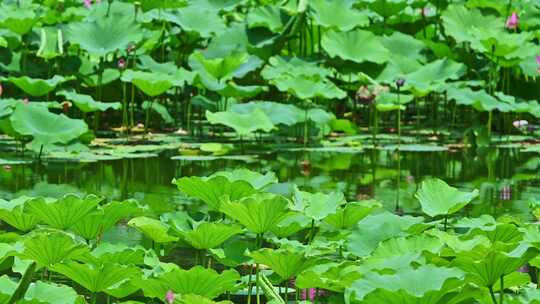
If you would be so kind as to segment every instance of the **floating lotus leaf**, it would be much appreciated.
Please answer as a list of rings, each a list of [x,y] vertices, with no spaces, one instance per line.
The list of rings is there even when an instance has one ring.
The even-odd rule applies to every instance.
[[[226,111],[213,113],[209,111],[206,111],[206,117],[211,124],[221,124],[229,127],[235,130],[235,131],[241,138],[249,135],[256,131],[260,130],[265,132],[269,132],[275,128],[273,124],[265,113],[258,109],[255,109],[251,114],[239,114],[235,112]]]
[[[99,17],[90,21],[71,23],[67,29],[67,39],[71,42],[78,45],[92,55],[98,57],[103,57],[108,54],[120,50],[125,50],[130,43],[138,43],[142,38],[142,33],[139,27],[130,16],[117,16]]]
[[[96,101],[89,95],[85,95],[70,91],[61,91],[56,94],[63,96],[68,100],[74,103],[76,107],[80,109],[82,112],[87,113],[99,111],[103,112],[109,109],[118,110],[122,107],[121,103],[117,102],[102,102]]]
[[[384,46],[381,38],[368,31],[362,30],[357,30],[345,32],[340,32],[331,30],[324,33],[322,39],[322,47],[327,52],[330,57],[338,57],[344,60],[348,60],[359,63],[370,62],[381,64],[387,62],[390,58],[390,53]]]
[[[417,192],[415,196],[419,201],[424,213],[432,217],[440,215],[447,215],[452,214],[458,211],[478,196],[478,190],[474,190],[471,192],[464,192],[460,191],[456,188],[450,186],[440,179],[428,179],[423,181],[420,188]]]
[[[50,79],[45,79],[31,78],[27,76],[17,77],[8,77],[6,80],[14,84],[28,94],[35,96],[42,96],[52,91],[60,84],[69,79],[56,75]]]
[[[82,135],[88,131],[88,127],[84,121],[69,118],[62,114],[58,115],[49,112],[46,108],[29,104],[20,103],[16,106],[14,111],[10,118],[11,126],[18,134],[32,137],[35,144],[46,146],[57,143],[66,144]]]
[[[349,31],[356,27],[363,27],[369,25],[369,19],[367,13],[352,8],[352,2],[347,0],[314,0],[309,3],[310,7],[312,10],[312,15],[316,23],[322,26],[330,28],[336,28],[344,32]]]

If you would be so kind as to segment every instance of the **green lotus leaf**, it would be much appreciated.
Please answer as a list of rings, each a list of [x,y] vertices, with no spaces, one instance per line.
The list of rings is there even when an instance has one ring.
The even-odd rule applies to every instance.
[[[513,109],[512,105],[501,101],[494,97],[488,94],[486,91],[482,90],[474,91],[468,88],[454,88],[449,89],[447,94],[450,100],[455,100],[457,104],[464,105],[472,106],[475,110],[483,112],[489,111],[498,110],[502,112],[509,112]]]
[[[280,276],[280,281],[287,280],[298,275],[306,269],[317,263],[316,259],[312,257],[307,258],[303,252],[296,252],[288,250],[278,249],[262,249],[260,250],[251,252],[250,255],[257,264],[262,264],[267,266]]]
[[[157,243],[165,243],[174,242],[178,240],[178,238],[174,236],[168,234],[169,227],[160,221],[155,219],[150,218],[140,216],[142,217],[136,217],[132,219],[128,222],[128,225],[138,230],[146,236],[152,240]]]
[[[170,124],[174,122],[174,118],[170,115],[166,107],[156,101],[144,101],[141,106],[143,110],[148,110],[149,108],[158,113],[165,123],[166,123]]]
[[[190,231],[185,231],[180,233],[186,242],[187,242],[193,247],[197,249],[208,249],[215,248],[219,246],[228,239],[242,232],[242,228],[237,225],[233,225],[222,223],[214,223],[204,222],[197,225]]]
[[[220,211],[224,213],[231,218],[239,222],[253,233],[260,234],[270,231],[279,223],[286,213],[288,203],[287,199],[279,195],[265,194],[257,194],[235,201],[223,201],[220,207]]]
[[[336,213],[340,205],[342,205],[345,201],[343,194],[339,192],[333,192],[329,194],[319,193],[312,193],[301,191],[295,186],[294,190],[292,210],[300,211],[312,219],[316,221],[322,220],[328,216]]]
[[[414,96],[407,94],[400,94],[387,92],[383,92],[376,97],[376,106],[378,111],[384,112],[400,110],[405,110],[406,106],[405,105],[413,100]]]
[[[11,296],[16,290],[18,285],[16,282],[6,275],[2,275],[0,278],[0,302],[3,303],[9,303]]]
[[[39,221],[37,217],[31,214],[24,212],[24,205],[27,200],[21,199],[15,199],[8,202],[6,201],[0,200],[0,219],[8,224],[13,227],[20,231],[26,232],[32,230],[36,226]]]
[[[187,83],[188,84],[192,84],[195,76],[195,73],[184,69],[184,68],[176,66],[175,62],[170,62],[160,63],[156,62],[153,58],[148,55],[143,55],[138,58],[141,63],[139,67],[145,70],[149,70],[151,72],[159,74],[167,74],[175,77],[172,79],[174,86],[182,86]]]
[[[335,213],[327,215],[323,221],[336,229],[350,229],[354,227],[358,222],[367,216],[372,212],[382,206],[379,202],[371,202],[369,203],[364,202],[360,203],[348,203],[342,208],[337,209]]]
[[[179,304],[233,304],[233,302],[224,300],[225,301],[221,301],[217,302],[213,301],[212,300],[202,296],[193,294],[187,294],[182,296],[181,296],[179,300],[178,299]]]
[[[417,39],[412,36],[404,34],[400,32],[396,31],[389,36],[384,36],[381,42],[386,49],[392,54],[391,60],[394,60],[395,56],[399,56],[404,57],[410,59],[423,61],[424,57],[421,52],[425,47],[425,43]]]
[[[227,178],[231,182],[233,182],[241,180],[250,183],[254,189],[260,190],[265,188],[272,184],[278,183],[278,180],[274,172],[268,172],[264,174],[244,168],[228,171],[219,171],[211,175],[210,178],[217,176],[223,176]]]
[[[276,33],[280,32],[283,29],[287,22],[287,16],[278,6],[274,5],[268,5],[264,6],[260,6],[256,7],[247,14],[247,24],[249,28],[264,27],[270,30],[271,32]]]
[[[245,254],[247,250],[251,250],[254,246],[253,242],[246,241],[237,239],[233,239],[224,243],[220,248],[210,249],[209,251],[214,258],[220,263],[226,266],[231,267],[237,267],[248,262],[251,259]]]
[[[399,14],[402,10],[406,8],[408,4],[408,0],[362,0],[369,4],[369,9],[375,12],[384,18],[388,18],[395,15]]]
[[[56,94],[63,96],[68,100],[74,103],[76,107],[80,109],[83,113],[89,113],[99,111],[103,112],[109,109],[117,110],[121,109],[122,106],[120,102],[102,102],[96,101],[89,95],[79,94],[75,92],[69,91],[61,91]]]
[[[326,263],[319,263],[307,269],[298,275],[295,282],[298,288],[320,288],[337,292],[343,293],[347,287],[351,286],[353,282],[359,279],[362,275],[359,270],[358,266],[350,262],[344,262],[340,263],[332,262]]]
[[[91,254],[95,259],[97,263],[95,264],[103,264],[108,263],[124,265],[143,265],[146,253],[146,250],[142,247],[138,246],[134,247],[122,244],[100,243],[92,250]]]
[[[327,52],[330,57],[338,57],[344,60],[348,60],[359,63],[370,62],[381,64],[387,62],[390,57],[390,53],[384,46],[381,39],[371,32],[362,30],[356,30],[345,32],[340,32],[331,30],[324,33],[322,37],[322,47]]]
[[[102,16],[89,21],[71,23],[67,29],[67,39],[72,43],[80,45],[81,48],[85,50],[90,54],[97,57],[103,57],[110,53],[120,50],[125,50],[130,43],[138,43],[142,38],[142,33],[138,24],[134,22],[133,18],[129,16],[115,15],[114,18]]]
[[[433,179],[435,178],[423,181],[420,188],[415,195],[421,205],[422,211],[430,217],[434,217],[440,215],[449,215],[455,213],[468,204],[478,196],[478,190],[474,190],[471,192],[463,192],[455,188],[450,186],[440,179]]]
[[[36,13],[36,7],[27,5],[28,3],[27,1],[23,6],[15,5],[14,3],[10,5],[8,4],[3,4],[0,8],[0,27],[9,29],[11,31],[21,36],[31,31],[31,30],[34,25],[38,20]]]
[[[123,73],[122,77],[122,81],[127,82],[131,82],[147,95],[153,97],[158,96],[166,92],[172,87],[175,82],[172,75],[166,74],[161,74],[149,72],[138,71],[128,70]]]
[[[110,68],[105,68],[101,76],[101,86],[111,83],[116,80],[120,78],[121,74],[119,70]],[[94,88],[98,86],[98,82],[99,76],[97,73],[89,72],[88,73],[94,73],[89,75],[87,74],[83,77],[84,84],[89,87],[93,87]]]
[[[63,55],[63,35],[61,30],[50,27],[46,27],[41,29],[41,40],[40,47],[36,55],[45,59],[45,60],[49,60],[59,56]]]
[[[245,181],[239,180],[230,182],[228,178],[221,176],[217,176],[212,178],[188,177],[184,177],[173,181],[177,186],[180,191],[194,198],[200,199],[204,202],[213,210],[219,210],[222,199],[222,197],[226,196],[233,201],[235,201],[253,194],[257,192],[250,184]]]
[[[73,288],[68,286],[47,282],[37,281],[30,284],[23,298],[19,303],[24,304],[42,303],[55,304],[70,304],[77,303],[82,299]]]
[[[464,273],[458,269],[452,268],[437,267],[433,265],[420,266],[416,269],[411,268],[402,270],[394,274],[381,274],[374,272],[367,273],[364,277],[354,282],[351,287],[346,290],[345,297],[355,301],[355,303],[404,303],[408,304],[419,303],[425,304],[432,303],[437,303],[446,295],[456,290],[464,284],[463,279]]]
[[[366,256],[372,253],[382,241],[396,237],[402,236],[406,236],[410,233],[408,231],[415,228],[415,226],[423,222],[423,218],[419,217],[405,216],[398,216],[388,212],[382,212],[382,213],[370,215],[360,221],[347,239],[347,247],[350,252],[358,256]]]
[[[307,228],[311,224],[312,220],[301,212],[294,211],[290,211],[283,217],[281,221],[274,226],[271,230],[273,234],[281,238],[285,238],[303,229]]]
[[[250,86],[242,86],[235,84],[232,80],[225,85],[225,87],[217,91],[222,97],[236,98],[240,100],[243,99],[254,97],[258,95],[263,92],[268,91],[268,88],[265,86],[256,86],[258,85]]]
[[[206,38],[216,36],[225,30],[226,26],[223,20],[216,11],[206,9],[194,6],[188,6],[186,7],[169,11],[163,14],[163,18],[168,21],[177,24],[185,31],[198,33],[201,37]]]
[[[26,93],[33,96],[41,96],[45,95],[53,90],[60,84],[68,80],[70,80],[61,76],[55,75],[52,79],[47,79],[31,78],[27,76],[16,77],[12,77],[4,78],[8,81],[14,84],[21,89]]]
[[[46,146],[53,144],[60,143],[65,144],[79,137],[89,130],[85,122],[81,120],[71,119],[62,114],[59,115],[51,113],[44,107],[28,104],[19,103],[10,117],[11,126],[19,135],[32,136],[35,144]]]
[[[253,101],[248,103],[236,104],[232,105],[231,111],[241,114],[248,114],[252,113],[255,109],[259,109],[265,113],[274,125],[282,124],[288,126],[294,125],[300,121],[302,121],[305,114],[303,110],[291,104],[284,104],[275,102],[267,101]]]
[[[213,11],[220,12],[224,11],[229,12],[236,8],[240,5],[244,3],[244,0],[201,0],[199,1],[194,1],[188,4],[196,8],[212,10]]]
[[[462,5],[450,5],[442,14],[441,18],[443,22],[443,25],[446,33],[454,38],[457,43],[468,42],[474,42],[476,39],[471,32],[477,28],[501,28],[504,26],[504,22],[492,15],[483,15],[480,10],[468,8]]]
[[[24,241],[24,249],[22,253],[18,254],[19,257],[37,262],[39,266],[51,267],[49,266],[65,261],[75,259],[79,259],[89,254],[89,251],[86,244],[75,241],[71,236],[65,233],[57,232],[39,232],[28,237]]]
[[[92,195],[82,198],[75,195],[67,195],[53,202],[48,202],[41,198],[32,199],[25,204],[24,211],[35,216],[40,222],[57,229],[68,229],[83,219],[95,210],[103,198]]]
[[[331,76],[331,71],[324,67],[313,61],[307,61],[297,57],[287,58],[279,56],[274,56],[268,59],[268,63],[261,72],[261,74],[266,80],[270,80],[282,77],[284,75],[288,75],[294,77],[299,77],[303,76],[310,77],[318,77],[325,78]]]
[[[332,28],[336,28],[344,32],[349,31],[357,27],[366,27],[369,23],[369,19],[367,14],[361,11],[352,8],[352,2],[347,0],[314,0],[309,3],[310,7],[312,10],[312,15],[316,23],[324,27]]]
[[[159,291],[155,296],[162,298],[166,294],[167,290],[171,290],[175,293],[182,295],[192,294],[206,297],[212,299],[226,292],[235,290],[237,282],[240,278],[239,274],[234,270],[225,270],[221,274],[212,269],[207,269],[200,266],[196,266],[188,270],[177,269],[166,273],[158,278],[143,282],[143,284],[153,284],[158,285],[153,289]],[[145,295],[149,296],[143,285],[142,287],[145,292]]]
[[[440,59],[424,65],[419,69],[403,77],[406,79],[405,89],[411,89],[416,96],[423,96],[432,91],[436,91],[442,89],[446,89],[445,81],[450,80],[456,80],[466,73],[466,65],[447,59]]]
[[[206,111],[206,117],[211,124],[221,124],[231,128],[241,137],[245,137],[258,130],[269,132],[275,128],[275,127],[265,113],[258,109],[255,109],[251,114],[239,114],[235,112],[226,111],[213,113],[209,111]]]
[[[85,288],[92,293],[103,292],[107,293],[107,290],[118,284],[138,277],[142,274],[141,270],[133,266],[125,266],[116,264],[106,263],[102,265],[96,266],[89,264],[84,264],[72,261],[58,264],[52,266],[51,270],[62,274]]]
[[[342,99],[346,97],[346,93],[329,80],[318,77],[299,77],[297,78],[289,76],[284,76],[273,79],[271,82],[281,91],[290,93],[300,99],[304,100],[316,98],[329,99]]]

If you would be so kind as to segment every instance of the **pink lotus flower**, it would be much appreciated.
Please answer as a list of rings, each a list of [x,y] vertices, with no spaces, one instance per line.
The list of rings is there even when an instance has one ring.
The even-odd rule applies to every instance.
[[[421,10],[421,15],[424,17],[428,17],[430,13],[431,12],[429,7],[423,7]]]
[[[500,191],[500,200],[504,201],[508,201],[511,200],[511,187],[507,185],[505,186],[503,186]]]
[[[168,290],[165,296],[165,299],[168,304],[173,304],[175,299],[175,295],[172,290]]]
[[[22,100],[24,104],[29,104],[30,103],[28,98],[26,97]]]
[[[1,84],[0,85],[0,97],[1,97],[3,92],[3,88]]]
[[[92,5],[92,0],[83,0],[83,3],[86,8],[90,9]],[[100,0],[94,0],[95,4],[98,4],[102,1]]]
[[[514,30],[518,28],[519,24],[519,18],[516,12],[513,12],[506,22],[506,28],[512,30]]]
[[[119,59],[117,64],[118,68],[122,70],[126,68],[126,62],[124,58],[121,58]]]

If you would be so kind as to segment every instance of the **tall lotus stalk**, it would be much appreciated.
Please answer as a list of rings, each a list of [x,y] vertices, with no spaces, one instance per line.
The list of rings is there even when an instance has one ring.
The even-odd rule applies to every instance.
[[[401,159],[400,155],[401,145],[401,105],[400,98],[401,88],[405,83],[405,79],[401,78],[398,78],[395,83],[397,88],[397,102],[398,106],[397,113],[397,128],[398,140],[397,153],[398,171],[396,183],[397,184],[396,197],[395,211],[397,212],[399,211],[400,197],[400,193],[401,171]]]

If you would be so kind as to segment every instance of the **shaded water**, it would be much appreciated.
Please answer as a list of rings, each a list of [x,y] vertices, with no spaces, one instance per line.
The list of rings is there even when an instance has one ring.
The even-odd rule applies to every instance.
[[[171,182],[176,177],[196,175],[203,176],[222,170],[244,167],[263,172],[274,171],[281,182],[271,190],[285,193],[290,190],[291,182],[314,191],[330,191],[336,189],[344,192],[349,200],[376,198],[389,209],[395,208],[398,170],[396,153],[392,151],[376,150],[365,150],[360,153],[285,151],[271,152],[251,162],[219,159],[211,161],[198,161],[172,160],[168,152],[153,158],[127,159],[86,163],[64,162],[52,162],[44,164],[14,165],[9,168],[0,168],[0,197],[7,199],[22,195],[58,197],[66,193],[93,194],[103,195],[110,199],[134,198],[146,203],[158,213],[176,209],[186,201]],[[533,153],[525,153],[513,148],[491,148],[480,150],[465,150],[434,152],[401,152],[401,169],[400,206],[406,213],[415,213],[419,210],[414,194],[421,180],[427,176],[436,176],[455,186],[468,189],[477,188],[481,193],[480,199],[466,210],[470,215],[510,213],[520,216],[527,216],[529,201],[540,196],[540,155]],[[510,190],[509,198],[501,193]]]

